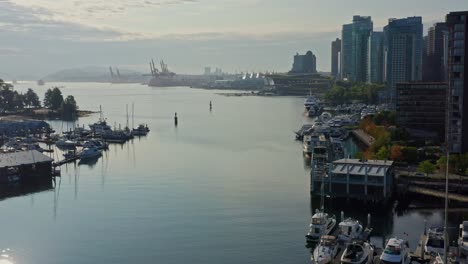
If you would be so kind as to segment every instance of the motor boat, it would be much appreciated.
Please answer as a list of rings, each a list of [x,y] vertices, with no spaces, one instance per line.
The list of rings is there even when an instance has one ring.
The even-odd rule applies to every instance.
[[[463,257],[468,258],[468,221],[464,221],[461,225],[460,223],[459,236],[458,243],[460,256]]]
[[[373,264],[373,258],[375,250],[373,245],[367,242],[360,240],[354,240],[348,244],[341,257],[341,264]]]
[[[410,250],[409,246],[408,241],[401,239],[396,238],[392,238],[387,241],[386,246],[380,257],[380,262],[386,264],[407,264],[411,263]]]
[[[296,140],[300,140],[302,141],[304,137],[304,135],[309,134],[312,127],[312,124],[304,124],[299,130],[295,132],[296,136]]]
[[[315,117],[317,115],[317,111],[316,111],[315,107],[312,107],[308,110],[307,115],[309,117]]]
[[[96,148],[85,148],[80,152],[79,157],[80,155],[80,160],[84,160],[96,158],[101,156],[102,155],[102,151]]]
[[[308,243],[317,242],[322,236],[329,235],[332,231],[334,228],[336,224],[336,219],[335,217],[323,212],[319,211],[317,211],[312,217],[310,226],[310,229],[306,236],[306,239]]]
[[[320,115],[320,119],[322,122],[326,122],[332,119],[332,114],[328,112],[324,112]]]
[[[327,236],[321,236],[319,245],[314,249],[312,257],[312,263],[317,264],[324,264],[331,263],[333,260],[338,251],[338,247],[337,238],[334,236],[325,235]]]
[[[112,130],[105,120],[100,120],[97,122],[89,125],[90,128],[93,133],[103,135],[112,132]]]
[[[428,255],[436,256],[437,254],[444,255],[445,250],[444,241],[445,243],[444,236],[444,229],[439,227],[434,227],[436,228],[429,228],[425,241],[424,248],[425,253],[430,254]]]
[[[313,134],[303,136],[303,152],[305,155],[310,157],[312,154],[314,147],[319,144],[320,139],[318,134],[316,133],[311,133]]]
[[[86,141],[84,142],[82,146],[84,148],[96,148],[102,150],[108,149],[108,144],[105,142],[101,140],[94,139],[90,139],[92,140]]]
[[[339,223],[339,231],[338,240],[346,242],[348,242],[355,239],[359,239],[362,235],[364,230],[363,227],[359,221],[351,218],[348,218],[343,221]]]
[[[311,95],[306,99],[305,103],[304,101],[304,106],[308,112],[311,108],[313,108],[319,103],[318,99]]]
[[[143,124],[140,124],[138,127],[133,129],[132,131],[133,135],[138,136],[144,136],[148,134],[149,130],[148,126]]]
[[[77,143],[76,141],[71,140],[63,138],[60,139],[55,142],[57,143],[55,143],[57,147],[62,148],[75,148]]]

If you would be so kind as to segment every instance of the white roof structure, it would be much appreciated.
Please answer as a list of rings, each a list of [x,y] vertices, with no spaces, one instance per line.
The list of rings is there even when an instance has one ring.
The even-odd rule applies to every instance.
[[[359,175],[378,176],[382,177],[385,176],[390,167],[393,165],[393,161],[383,160],[368,160],[364,161],[357,159],[341,159],[333,162],[334,168],[332,171],[333,174],[342,174]]]

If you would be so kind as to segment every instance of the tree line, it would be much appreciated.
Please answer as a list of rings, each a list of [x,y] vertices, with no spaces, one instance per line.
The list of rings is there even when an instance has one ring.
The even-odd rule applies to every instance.
[[[26,110],[41,108],[41,102],[36,92],[30,88],[24,94],[14,90],[13,84],[6,83],[0,78],[0,113],[14,113],[23,112]],[[65,119],[73,119],[77,117],[78,106],[74,97],[75,96],[69,95],[65,98],[64,98],[61,91],[57,86],[46,91],[43,102],[43,107],[50,110]]]
[[[385,89],[384,85],[361,83],[355,83],[340,81],[336,81],[333,85],[326,93],[325,96],[326,101],[335,105],[348,104],[356,101],[368,104],[374,104],[378,103],[379,92]]]

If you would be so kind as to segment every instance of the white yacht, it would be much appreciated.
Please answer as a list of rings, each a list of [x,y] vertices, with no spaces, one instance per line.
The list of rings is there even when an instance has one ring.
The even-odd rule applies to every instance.
[[[305,103],[304,101],[304,106],[308,112],[311,108],[313,108],[318,105],[319,101],[318,99],[311,95],[306,99]]]
[[[64,138],[60,138],[62,139],[57,140],[55,144],[56,144],[57,147],[62,148],[74,148],[78,142],[70,140]]]
[[[341,257],[341,264],[372,264],[373,262],[374,250],[375,252],[374,246],[368,242],[365,242],[361,240],[355,240],[348,244]]]
[[[458,243],[460,256],[463,257],[468,258],[468,221],[464,221],[461,225],[460,223],[459,236]]]
[[[339,232],[338,239],[341,241],[348,242],[354,239],[359,239],[362,235],[364,230],[363,227],[359,221],[351,218],[349,218],[339,223]]]
[[[396,238],[392,238],[388,240],[385,248],[380,257],[380,262],[384,264],[407,264],[411,263],[409,244],[406,240]]]
[[[429,254],[430,255],[438,255],[436,254],[444,255],[445,250],[444,243],[444,229],[442,228],[430,228],[427,233],[427,234],[424,246],[425,253]]]
[[[338,245],[337,240],[335,236],[330,236],[326,235],[328,236],[323,236],[321,237],[319,245],[314,249],[312,257],[312,262],[315,264],[324,264],[331,263],[333,260],[338,251]]]
[[[332,115],[331,113],[327,112],[323,112],[320,116],[320,120],[323,122],[327,122],[331,120],[333,116]]]
[[[315,146],[318,145],[319,140],[320,142],[319,136],[315,133],[313,133],[309,135],[304,135],[303,140],[303,153],[307,156],[311,156],[312,153]]]
[[[321,236],[328,235],[331,233],[334,228],[336,224],[336,220],[334,216],[331,216],[326,213],[318,211],[313,215],[311,220],[310,229],[306,236],[307,243],[308,242],[315,242],[319,240]]]
[[[80,153],[80,160],[83,160],[96,158],[102,155],[102,151],[96,148],[84,148]]]

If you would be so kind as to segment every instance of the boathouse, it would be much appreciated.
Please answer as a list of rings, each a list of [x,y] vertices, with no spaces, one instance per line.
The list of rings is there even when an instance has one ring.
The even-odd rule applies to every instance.
[[[36,150],[30,150],[26,151],[23,151],[7,153],[0,153],[0,183],[5,183],[22,180],[23,181],[46,179],[50,178],[52,174],[52,165],[53,159],[43,154]]]
[[[391,197],[393,191],[394,175],[393,161],[383,160],[370,160],[348,159],[339,159],[330,164],[328,176],[323,179],[325,193],[333,197],[338,197],[355,198],[361,200],[367,200],[378,201],[385,200]],[[312,179],[314,185],[315,193],[320,194],[320,188],[322,179]]]

